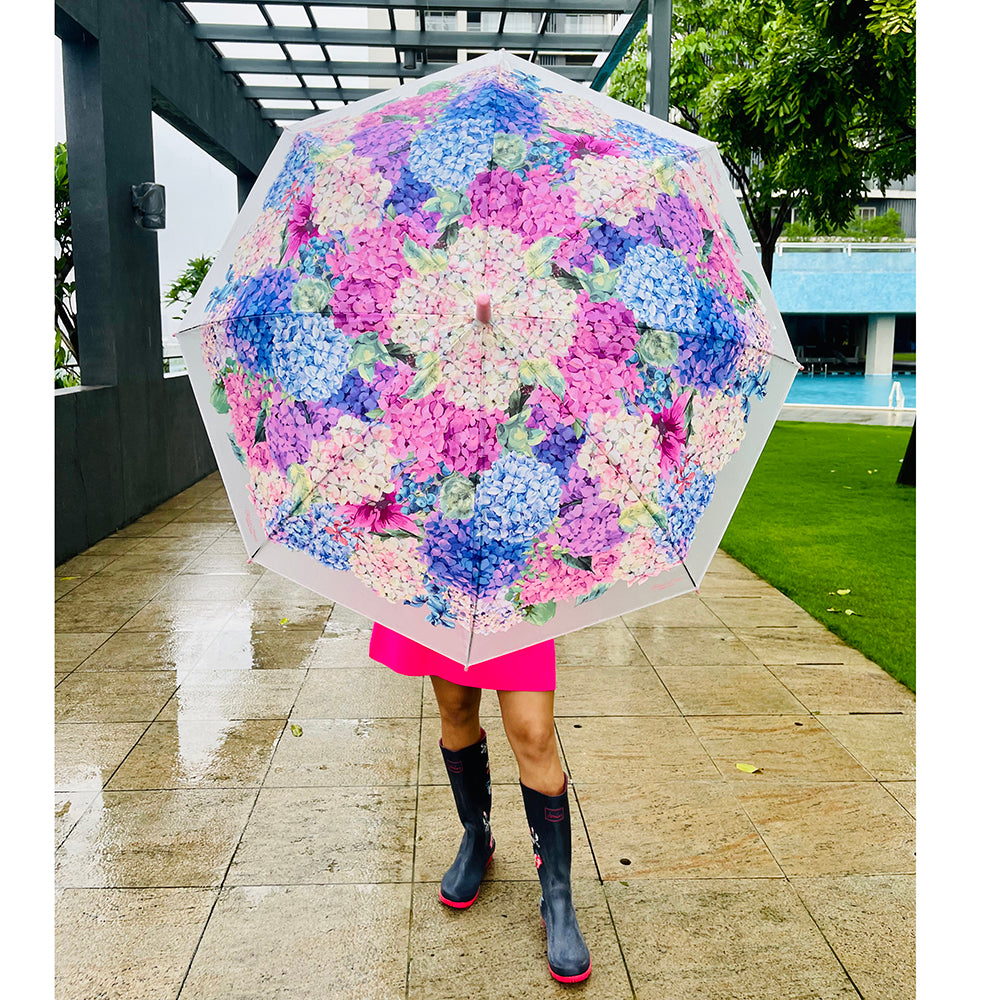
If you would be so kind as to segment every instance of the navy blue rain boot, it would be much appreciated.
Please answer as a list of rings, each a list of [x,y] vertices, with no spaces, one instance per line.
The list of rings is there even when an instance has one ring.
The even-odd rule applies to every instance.
[[[579,928],[572,899],[570,878],[571,860],[571,828],[566,779],[564,775],[563,792],[556,796],[548,796],[520,784],[535,854],[535,864],[542,887],[541,916],[546,928],[549,972],[560,983],[578,983],[586,979],[591,971],[590,955]]]
[[[447,750],[439,742],[447,769],[459,816],[465,829],[464,835],[455,861],[442,878],[439,896],[442,903],[455,908],[468,908],[478,899],[481,880],[493,856],[495,845],[490,826],[491,802],[491,785],[487,744],[485,731],[481,729],[481,738],[477,743],[457,751]]]

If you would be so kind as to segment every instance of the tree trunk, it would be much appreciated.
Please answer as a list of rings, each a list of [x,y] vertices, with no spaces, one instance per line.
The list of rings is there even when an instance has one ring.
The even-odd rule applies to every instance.
[[[916,447],[915,443],[916,419],[914,422],[898,475],[896,481],[898,485],[916,486]]]
[[[771,284],[772,278],[773,263],[775,248],[775,241],[768,241],[762,242],[760,250],[761,256],[761,262],[764,273],[769,285]]]

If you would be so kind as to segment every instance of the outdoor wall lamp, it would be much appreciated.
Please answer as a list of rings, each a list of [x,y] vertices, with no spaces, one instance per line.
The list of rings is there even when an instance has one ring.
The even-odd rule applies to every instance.
[[[145,229],[165,229],[165,189],[163,185],[152,182],[145,182],[131,187],[133,217],[136,224]]]

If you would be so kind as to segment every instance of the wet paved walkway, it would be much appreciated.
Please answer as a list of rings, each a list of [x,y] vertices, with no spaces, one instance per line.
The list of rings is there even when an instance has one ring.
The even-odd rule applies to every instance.
[[[450,862],[461,834],[437,745],[437,722],[430,683],[398,676],[368,659],[366,621],[247,562],[220,481],[215,474],[56,570],[56,997],[66,1000],[268,1000],[541,998],[571,993],[615,1000],[850,998],[909,1000],[914,996],[914,696],[739,564],[719,552],[700,591],[558,641],[557,727],[562,753],[572,780],[575,898],[595,969],[579,988],[557,985],[546,972],[537,883],[513,759],[502,734],[495,695],[483,696],[493,764],[496,859],[476,905],[463,913],[439,905],[436,881]]]

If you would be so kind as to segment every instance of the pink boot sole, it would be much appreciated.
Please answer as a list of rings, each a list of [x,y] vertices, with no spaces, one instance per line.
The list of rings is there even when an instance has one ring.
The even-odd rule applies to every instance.
[[[575,976],[567,977],[561,976],[557,974],[549,967],[550,973],[555,980],[561,983],[567,984],[578,983],[587,979],[591,975],[592,964],[588,964],[587,969],[581,974]]]
[[[479,890],[471,900],[465,901],[456,901],[447,899],[439,890],[439,900],[443,904],[456,909],[465,909],[470,907],[477,901],[479,894]],[[484,873],[491,863],[493,859],[493,854],[491,854],[484,868]]]

